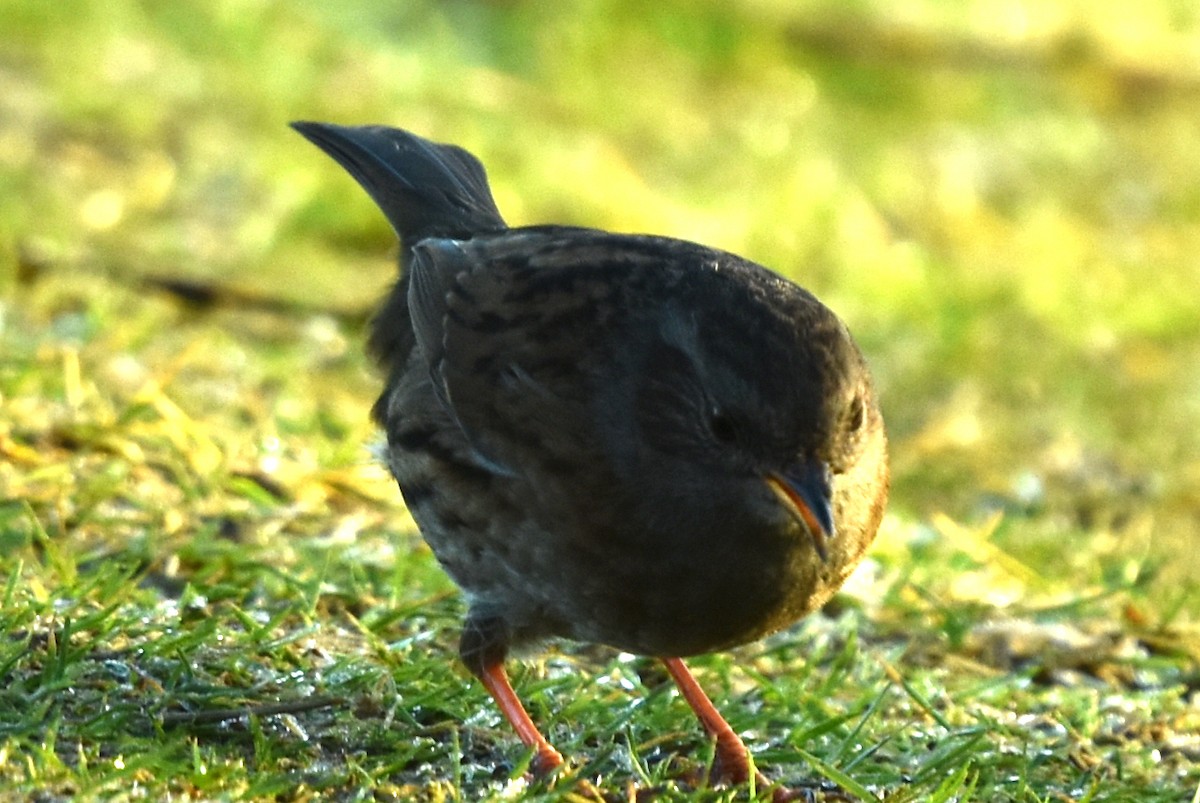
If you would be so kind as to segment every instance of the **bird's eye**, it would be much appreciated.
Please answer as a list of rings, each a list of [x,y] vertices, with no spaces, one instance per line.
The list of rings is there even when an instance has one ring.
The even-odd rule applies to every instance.
[[[731,443],[735,441],[737,437],[736,427],[732,419],[729,415],[718,409],[713,409],[710,414],[709,424],[711,432],[715,438],[723,443]]]
[[[852,433],[860,429],[864,422],[865,415],[864,404],[861,396],[856,395],[850,405],[847,416],[847,430]]]

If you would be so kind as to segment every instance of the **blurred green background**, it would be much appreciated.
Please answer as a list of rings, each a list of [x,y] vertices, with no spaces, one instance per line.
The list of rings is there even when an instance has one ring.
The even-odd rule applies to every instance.
[[[499,206],[511,224],[557,222],[684,237],[748,256],[806,285],[848,321],[876,373],[892,438],[894,493],[875,561],[882,578],[915,575],[941,599],[991,608],[1117,594],[1106,615],[1139,627],[1195,624],[1200,612],[1200,180],[1200,5],[1188,0],[967,0],[766,0],[349,2],[0,0],[0,462],[0,538],[10,603],[22,593],[47,604],[94,559],[131,550],[175,581],[201,587],[233,575],[229,557],[186,553],[187,546],[235,521],[270,568],[306,566],[298,537],[379,536],[355,558],[390,566],[414,598],[450,591],[419,547],[393,486],[363,447],[376,436],[366,416],[380,383],[360,354],[364,319],[393,277],[394,238],[381,215],[348,176],[286,126],[293,119],[392,124],[469,148],[487,165]]]
[[[367,311],[390,279],[391,232],[362,192],[284,125],[293,118],[394,124],[474,150],[488,166],[501,208],[511,223],[560,222],[675,235],[745,254],[810,287],[849,321],[877,373],[894,442],[893,515],[914,522],[938,513],[972,523],[1002,510],[1005,545],[1040,570],[1086,586],[1100,573],[1162,564],[1160,600],[1170,606],[1196,587],[1200,560],[1189,560],[1200,525],[1200,42],[1200,7],[1193,3],[1041,2],[611,2],[277,3],[225,0],[218,2],[2,3],[7,32],[0,44],[0,209],[6,351],[53,342],[64,304],[86,312],[108,303],[87,291],[149,275],[200,280],[336,312]],[[75,298],[37,303],[34,274],[74,287]],[[370,400],[371,384],[353,376],[360,409]],[[156,324],[133,348],[155,350]]]

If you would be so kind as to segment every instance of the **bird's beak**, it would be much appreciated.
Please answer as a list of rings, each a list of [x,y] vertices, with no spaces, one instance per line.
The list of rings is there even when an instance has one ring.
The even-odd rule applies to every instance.
[[[836,536],[832,506],[831,473],[829,467],[821,460],[806,460],[782,472],[768,472],[764,478],[766,483],[788,512],[803,524],[809,533],[817,553],[824,563],[828,558],[828,542]]]

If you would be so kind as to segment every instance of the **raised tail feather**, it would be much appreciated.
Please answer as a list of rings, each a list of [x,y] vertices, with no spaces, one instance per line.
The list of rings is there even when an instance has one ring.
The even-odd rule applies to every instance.
[[[293,122],[293,128],[336,160],[368,193],[388,219],[401,241],[400,267],[407,268],[416,244],[428,238],[468,239],[475,235],[507,229],[492,197],[483,165],[468,152],[456,146],[434,143],[403,130],[380,126],[349,127],[317,122]],[[409,278],[405,270],[372,321],[368,350],[380,366],[392,374],[389,388],[402,371],[415,344],[407,297]],[[387,391],[373,407],[373,417],[382,424],[386,418]]]
[[[328,154],[353,176],[381,209],[401,240],[405,261],[414,246],[423,239],[434,237],[465,239],[477,234],[507,229],[492,197],[484,167],[473,155],[456,146],[435,143],[403,130],[380,126],[349,127],[317,122],[293,122],[292,127]]]

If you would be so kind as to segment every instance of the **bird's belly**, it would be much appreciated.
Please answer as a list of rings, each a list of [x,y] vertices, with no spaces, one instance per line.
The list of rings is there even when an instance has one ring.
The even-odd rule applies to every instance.
[[[788,569],[798,563],[783,555],[771,560],[724,560],[694,550],[673,561],[635,565],[635,557],[605,572],[594,572],[597,577],[621,578],[602,584],[588,582],[586,578],[576,578],[577,596],[589,615],[573,618],[570,638],[605,643],[631,652],[667,656],[683,656],[714,651],[746,643],[786,626],[811,609],[806,602],[817,585],[816,577],[806,577]]]
[[[651,526],[628,527],[629,512],[592,510],[581,516],[574,502],[557,509],[548,501],[535,505],[530,501],[562,495],[544,493],[554,482],[545,477],[537,487],[482,470],[465,471],[461,445],[447,439],[428,442],[422,449],[390,449],[389,462],[414,519],[442,566],[467,595],[473,610],[506,620],[513,645],[555,636],[606,644],[631,652],[667,656],[696,654],[742,644],[787,625],[814,609],[823,584],[809,544],[794,533],[777,532],[745,519],[706,528],[705,517],[680,515]]]
[[[451,519],[414,514],[438,560],[475,605],[508,621],[513,643],[556,637],[606,644],[632,653],[668,656],[692,655],[746,643],[791,623],[809,610],[807,589],[817,586],[817,578],[796,575],[788,566],[811,564],[772,554],[765,559],[728,560],[697,549],[639,555],[637,550],[606,550],[604,541],[573,538],[558,532],[548,532],[524,517],[502,515],[503,506],[492,504],[487,522],[471,516],[470,509],[459,509]]]

